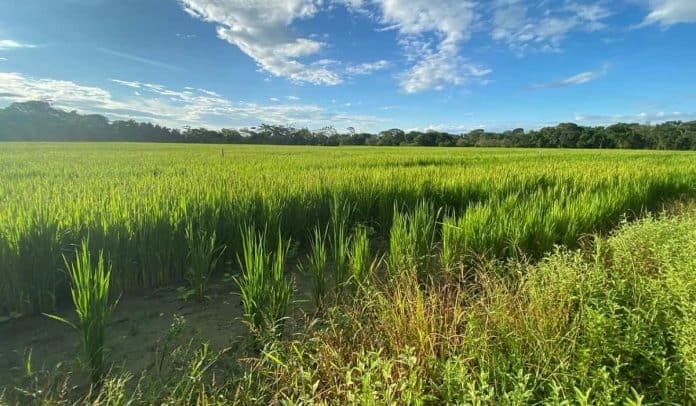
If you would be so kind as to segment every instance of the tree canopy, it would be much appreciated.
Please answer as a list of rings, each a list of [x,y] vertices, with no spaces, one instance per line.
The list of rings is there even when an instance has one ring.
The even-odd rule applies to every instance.
[[[386,130],[376,134],[359,133],[351,126],[341,133],[332,127],[326,127],[315,131],[291,126],[263,124],[253,128],[212,130],[204,128],[186,128],[182,130],[131,120],[109,121],[106,117],[95,114],[85,115],[53,108],[49,103],[38,101],[14,103],[0,111],[0,141],[113,141],[242,144],[299,145],[320,145],[327,146],[350,145],[393,146],[486,147],[589,148],[653,149],[696,150],[696,121],[685,122],[672,121],[654,125],[631,123],[619,123],[604,127],[581,126],[574,123],[561,123],[556,126],[527,131],[521,128],[503,132],[490,132],[480,129],[461,134],[432,131],[405,131],[397,128]]]

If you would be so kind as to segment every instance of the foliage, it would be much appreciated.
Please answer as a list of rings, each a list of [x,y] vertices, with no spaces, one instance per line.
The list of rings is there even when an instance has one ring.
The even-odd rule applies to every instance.
[[[327,292],[327,262],[328,258],[326,244],[326,233],[321,231],[319,227],[314,227],[312,235],[310,251],[307,257],[307,262],[306,266],[300,265],[300,269],[311,278],[312,288],[312,295],[316,309],[323,309]]]
[[[423,281],[427,278],[426,272],[429,268],[432,250],[435,239],[435,228],[438,216],[432,204],[422,201],[416,205],[413,211],[406,213],[401,213],[396,206],[394,212],[394,217],[390,234],[390,252],[389,267],[393,275],[405,270],[418,270]]]
[[[363,285],[369,281],[370,273],[374,267],[374,262],[371,254],[370,241],[368,235],[368,229],[364,226],[357,226],[350,240],[352,241],[349,254],[349,261],[350,279],[354,286],[358,287]]]
[[[243,232],[242,255],[238,259],[242,272],[240,278],[235,278],[240,291],[245,317],[253,332],[257,333],[262,338],[280,336],[283,330],[284,319],[292,299],[292,284],[284,274],[285,262],[288,244],[279,237],[275,253],[271,256],[266,247],[266,232],[258,233],[253,226],[247,226]]]
[[[110,122],[104,117],[96,114],[82,115],[53,108],[46,102],[32,101],[20,103],[15,103],[0,111],[0,140],[25,141],[64,141],[69,140],[208,143],[225,144],[313,145],[335,146],[340,145],[460,147],[525,147],[548,148],[603,148],[696,150],[696,121],[687,122],[673,121],[655,125],[644,125],[633,123],[619,123],[606,127],[585,127],[572,123],[561,123],[556,126],[526,132],[520,128],[500,133],[489,132],[479,129],[463,134],[453,134],[435,131],[405,131],[398,129],[389,129],[376,134],[356,133],[354,128],[349,127],[346,133],[340,133],[330,127],[311,132],[307,129],[288,126],[262,124],[254,128],[212,130],[204,128],[171,129],[149,123],[139,123],[132,120]]]
[[[187,265],[184,276],[190,287],[189,289],[185,289],[182,291],[184,299],[194,295],[198,301],[204,300],[212,271],[215,269],[218,259],[224,254],[225,246],[217,247],[216,235],[215,231],[210,231],[203,229],[194,232],[194,225],[190,222],[186,225],[185,236],[188,254],[187,257]]]
[[[105,263],[103,252],[99,253],[97,264],[92,263],[92,257],[89,251],[89,244],[87,240],[83,240],[80,250],[76,250],[74,264],[65,257],[65,265],[70,276],[71,284],[71,294],[78,321],[76,325],[63,318],[53,315],[48,316],[54,319],[66,323],[80,332],[83,347],[90,370],[92,382],[99,382],[104,372],[104,341],[107,322],[115,304],[109,304],[111,267]]]
[[[224,357],[226,350],[219,351],[193,341],[170,350],[169,366],[157,374],[144,373],[137,383],[128,372],[114,372],[81,395],[70,391],[70,378],[31,369],[30,386],[11,393],[26,404],[230,404],[597,404],[620,405],[655,404],[693,404],[696,400],[696,332],[692,322],[696,314],[696,207],[676,207],[677,213],[627,222],[609,236],[595,236],[580,249],[557,247],[537,261],[515,258],[460,263],[461,274],[443,268],[435,260],[423,262],[412,272],[393,273],[383,281],[375,274],[369,289],[358,289],[349,301],[339,301],[293,334],[264,341],[261,351],[241,356],[240,364]],[[270,276],[265,281],[284,279],[272,277],[287,245],[281,237],[275,255],[267,255],[265,234],[249,226],[244,231],[243,277]],[[430,213],[430,219],[414,221],[420,224],[437,224],[437,211],[420,202],[414,210]],[[442,257],[443,245],[429,244],[427,258]],[[406,225],[419,216],[408,210],[405,220]],[[324,240],[319,229],[315,229],[313,240]],[[271,289],[266,289],[265,298],[274,297]],[[439,277],[422,279],[423,272]],[[359,245],[354,242],[351,258]]]
[[[645,210],[659,209],[660,204],[695,192],[696,162],[692,153],[629,151],[510,150],[374,149],[361,146],[346,150],[318,150],[311,147],[226,146],[222,157],[219,147],[203,145],[119,144],[45,144],[5,143],[0,151],[0,274],[0,318],[55,311],[57,305],[70,300],[69,283],[61,267],[61,252],[89,235],[93,246],[101,248],[113,267],[112,282],[114,290],[126,293],[185,281],[192,259],[185,229],[192,223],[194,239],[203,244],[202,234],[215,235],[216,246],[227,247],[218,263],[233,263],[241,250],[241,229],[244,224],[268,224],[269,230],[282,230],[284,240],[292,239],[298,247],[307,247],[312,227],[327,228],[327,273],[343,284],[348,277],[349,238],[354,224],[364,224],[374,230],[373,239],[386,242],[394,221],[395,201],[399,212],[408,216],[420,202],[442,209],[444,226],[427,225],[439,229],[434,242],[447,247],[453,265],[481,255],[513,257],[521,253],[536,258],[553,249],[554,243],[574,246],[581,235],[612,229],[625,214],[631,219]]]
[[[346,283],[348,275],[350,238],[348,234],[348,224],[351,214],[352,208],[348,202],[342,201],[338,195],[334,194],[331,199],[330,218],[331,245],[333,265],[335,272],[335,282],[338,287],[342,286]]]
[[[480,265],[475,279],[432,281],[424,288],[413,273],[403,272],[378,290],[365,290],[353,303],[341,305],[327,314],[326,327],[313,329],[303,336],[266,350],[242,384],[244,395],[254,394],[254,400],[263,403],[279,401],[294,404],[344,404],[348,403],[411,404],[694,404],[696,391],[693,364],[696,335],[692,322],[696,291],[693,274],[696,262],[696,213],[691,211],[673,218],[649,219],[622,228],[617,234],[586,250],[559,249],[536,264],[517,261]]]

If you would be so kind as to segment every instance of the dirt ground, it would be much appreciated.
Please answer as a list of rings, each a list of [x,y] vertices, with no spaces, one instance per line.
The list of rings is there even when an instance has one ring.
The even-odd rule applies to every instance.
[[[162,342],[176,320],[185,320],[180,335],[186,337],[197,337],[208,342],[214,351],[232,347],[250,334],[243,320],[243,309],[236,287],[232,282],[218,279],[212,282],[208,294],[208,299],[203,302],[181,299],[176,286],[166,287],[146,294],[121,297],[110,319],[106,332],[106,351],[108,364],[120,367],[137,375],[153,365]],[[79,370],[81,353],[80,338],[77,332],[63,323],[39,315],[10,321],[0,324],[0,392],[12,390],[25,379],[27,354],[31,351],[32,370],[53,370],[62,364],[73,363],[70,370]],[[295,312],[309,311],[309,294],[301,275],[292,275],[295,282]],[[69,307],[56,311],[58,315],[74,321],[74,311]]]

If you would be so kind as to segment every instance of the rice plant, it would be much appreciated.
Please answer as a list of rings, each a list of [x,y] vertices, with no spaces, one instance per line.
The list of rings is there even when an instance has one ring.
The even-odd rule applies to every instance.
[[[253,331],[263,338],[281,336],[283,329],[284,319],[292,299],[293,290],[291,281],[285,276],[284,271],[288,243],[279,238],[275,253],[268,252],[266,246],[266,232],[257,232],[253,226],[246,226],[242,232],[242,255],[238,259],[241,270],[241,276],[234,278],[239,288],[245,316],[247,322]]]
[[[436,226],[438,214],[431,203],[420,201],[412,211],[401,213],[395,206],[390,237],[390,258],[389,265],[391,274],[406,270],[415,270],[425,278],[432,253],[431,251],[435,241]]]
[[[111,266],[105,263],[103,252],[100,252],[96,265],[93,261],[90,253],[88,240],[84,239],[80,248],[76,249],[74,263],[64,256],[65,265],[71,280],[71,294],[77,317],[77,324],[72,323],[66,319],[55,315],[48,315],[49,317],[67,324],[79,331],[83,349],[90,371],[91,382],[99,382],[104,372],[104,347],[106,324],[117,302],[109,303],[110,289]]]
[[[351,239],[352,242],[349,255],[349,263],[350,279],[355,286],[358,287],[364,284],[368,281],[373,264],[370,247],[370,241],[368,235],[367,228],[363,226],[357,226]]]
[[[310,251],[307,257],[307,264],[303,266],[301,264],[300,268],[304,273],[310,276],[312,285],[312,295],[316,309],[322,309],[324,305],[327,293],[327,276],[326,271],[328,258],[326,244],[326,233],[321,231],[320,227],[315,227],[312,234]]]
[[[203,229],[195,230],[191,221],[186,225],[185,235],[187,250],[187,265],[184,276],[189,285],[189,289],[186,289],[181,292],[184,299],[193,296],[199,301],[204,301],[210,278],[210,277],[225,249],[225,246],[217,246],[216,232]]]
[[[348,275],[350,237],[347,230],[348,224],[352,209],[350,203],[343,201],[335,194],[331,201],[330,225],[332,258],[335,271],[335,282],[338,287],[345,285]]]

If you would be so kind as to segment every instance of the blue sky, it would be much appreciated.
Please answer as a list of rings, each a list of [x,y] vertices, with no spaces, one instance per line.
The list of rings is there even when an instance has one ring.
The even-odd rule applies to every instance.
[[[330,125],[342,130],[349,126],[369,132],[396,127],[407,129],[433,129],[462,132],[477,128],[496,130],[524,127],[528,129],[570,121],[585,125],[607,124],[618,121],[647,122],[696,119],[696,0],[177,0],[5,0],[0,8],[0,106],[23,100],[48,100],[58,107],[103,114],[112,119],[132,118],[171,126],[244,127],[262,123],[289,124],[314,129]]]

